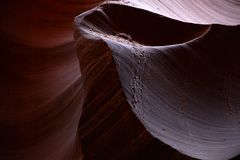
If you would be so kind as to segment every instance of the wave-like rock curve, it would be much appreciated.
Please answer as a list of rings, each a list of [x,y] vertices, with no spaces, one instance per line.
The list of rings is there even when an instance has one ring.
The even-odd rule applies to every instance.
[[[100,55],[106,53],[111,53],[116,64],[115,68],[118,73],[122,88],[133,111],[139,119],[153,136],[168,144],[183,153],[196,158],[213,160],[228,159],[233,157],[239,154],[240,146],[239,138],[240,128],[240,118],[238,98],[239,96],[239,63],[240,58],[238,54],[240,49],[238,44],[240,32],[239,26],[208,25],[200,25],[181,22],[145,11],[127,6],[116,4],[106,4],[80,15],[75,19],[76,29],[76,37],[78,44],[78,55],[80,59],[80,67],[88,62],[83,62],[82,55],[89,56],[99,56],[99,61],[95,61],[100,64],[100,59],[108,58]],[[99,73],[93,70],[91,71],[90,66],[87,70],[88,74]],[[88,44],[93,44],[94,48],[88,46],[84,47],[86,39]],[[81,67],[84,71],[87,67]],[[141,19],[136,18],[141,15]]]
[[[200,24],[211,24],[234,25],[238,25],[240,22],[239,16],[240,12],[240,4],[238,0],[219,0],[216,4],[216,0],[176,0],[172,1],[166,0],[117,0],[115,1],[111,1],[111,3],[121,4],[147,10],[173,19],[182,21],[184,22]]]
[[[158,140],[159,139],[186,154],[196,157],[210,159],[225,159],[238,154],[239,148],[239,72],[238,57],[239,26],[233,26],[239,23],[239,4],[237,0],[220,0],[216,2],[212,0],[197,1],[189,0],[133,0],[107,1],[101,6],[87,12],[104,0],[24,0],[20,1],[9,0],[1,2],[0,11],[0,42],[1,46],[0,65],[0,160],[7,160],[94,160],[159,159],[192,159],[181,154]],[[73,35],[73,18],[84,11],[88,11],[77,18],[75,35],[77,44],[77,55]],[[214,23],[232,26],[211,25]],[[153,138],[149,132],[157,138]]]

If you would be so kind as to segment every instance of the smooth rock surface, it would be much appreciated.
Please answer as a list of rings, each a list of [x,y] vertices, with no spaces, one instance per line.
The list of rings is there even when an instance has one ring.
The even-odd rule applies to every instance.
[[[239,26],[230,26],[216,25],[206,26],[186,23],[166,18],[146,11],[117,4],[106,4],[87,12],[79,16],[75,19],[77,41],[79,44],[78,54],[81,60],[81,55],[85,55],[92,56],[93,52],[86,49],[80,49],[82,36],[88,39],[88,44],[93,43],[95,54],[102,58],[101,54],[107,53],[111,53],[115,60],[119,78],[128,102],[131,106],[134,113],[152,135],[162,141],[183,153],[196,158],[214,160],[229,159],[239,154],[240,146],[239,136],[240,131],[239,84],[240,79],[239,64],[240,56],[238,55],[240,48],[238,44],[240,33]],[[136,18],[141,14],[141,19]],[[80,61],[80,65],[84,63]]]

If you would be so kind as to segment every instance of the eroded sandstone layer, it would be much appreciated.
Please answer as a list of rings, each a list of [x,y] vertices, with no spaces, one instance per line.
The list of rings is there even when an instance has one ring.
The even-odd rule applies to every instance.
[[[96,6],[102,1],[97,0],[89,2],[89,1],[39,0],[32,1],[28,0],[19,1],[13,0],[1,2],[0,9],[0,43],[1,47],[0,64],[0,160],[71,160],[82,159],[81,148],[78,135],[78,126],[82,108],[83,96],[81,75],[75,49],[75,44],[73,41],[73,35],[72,22],[75,16]]]
[[[172,147],[189,156],[198,158],[215,160],[228,159],[239,154],[240,125],[239,120],[239,36],[240,12],[238,0],[125,0],[118,0],[106,1],[102,5],[97,7],[104,0],[21,0],[9,0],[1,2],[0,8],[0,43],[1,47],[0,64],[0,160],[100,160],[157,159],[180,160],[195,159],[183,155],[176,151]],[[80,14],[74,21],[75,30],[73,26],[74,17]],[[73,36],[74,29],[76,44]]]
[[[103,82],[94,78],[103,72],[96,65],[102,63],[106,67],[112,70],[117,70],[117,75],[121,82],[121,87],[134,113],[150,133],[155,137],[183,153],[195,158],[212,160],[229,159],[239,154],[240,146],[240,128],[239,87],[240,69],[239,62],[240,58],[239,54],[240,48],[238,44],[240,33],[239,26],[209,25],[201,25],[181,22],[146,11],[123,5],[108,3],[96,8],[81,15],[75,19],[76,29],[76,38],[78,45],[78,55],[80,62],[80,67],[87,86],[92,82],[97,85]],[[108,67],[106,61],[112,56],[116,65],[113,67]],[[87,59],[93,59],[90,64]],[[108,79],[112,79],[109,73]]]

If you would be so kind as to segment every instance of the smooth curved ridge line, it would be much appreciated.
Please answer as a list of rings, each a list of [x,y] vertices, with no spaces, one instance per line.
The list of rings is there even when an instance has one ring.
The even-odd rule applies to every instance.
[[[238,53],[240,49],[238,44],[240,35],[239,26],[213,25],[209,30],[209,26],[195,25],[177,21],[139,9],[119,4],[105,3],[105,4],[79,16],[75,20],[76,29],[75,36],[79,46],[78,51],[79,58],[86,53],[91,54],[95,54],[86,48],[80,50],[81,42],[86,40],[98,46],[95,50],[96,54],[102,54],[97,51],[104,47],[105,52],[111,53],[115,61],[118,74],[122,88],[133,111],[149,132],[155,137],[183,153],[196,158],[210,160],[224,160],[229,159],[239,154],[240,146],[239,136],[240,130],[240,112],[239,103],[237,97],[240,95],[239,88],[240,77],[239,72],[239,63],[240,58]],[[141,12],[141,20],[137,19]],[[184,40],[191,35],[189,40]],[[163,36],[165,32],[169,36]],[[172,23],[174,27],[171,28]]]
[[[160,14],[173,19],[179,20],[185,22],[201,24],[213,24],[232,25],[236,25],[240,24],[240,5],[238,0],[217,0],[219,1],[211,0],[175,0],[171,1],[167,0],[114,0],[110,3],[118,3],[128,5],[139,8],[151,11],[152,12]]]

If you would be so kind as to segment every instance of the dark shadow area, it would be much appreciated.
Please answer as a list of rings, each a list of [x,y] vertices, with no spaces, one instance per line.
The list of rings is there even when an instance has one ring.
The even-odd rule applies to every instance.
[[[99,10],[96,10],[92,13],[85,17],[84,21],[93,26],[90,26],[94,32],[99,32],[103,34],[117,36],[126,39],[132,40],[144,45],[155,46],[169,45],[183,43],[189,41],[198,37],[202,35],[208,31],[210,27],[209,25],[203,25],[187,23],[182,22],[168,18],[162,16],[148,11],[127,6],[116,4],[106,4],[101,6]]]

